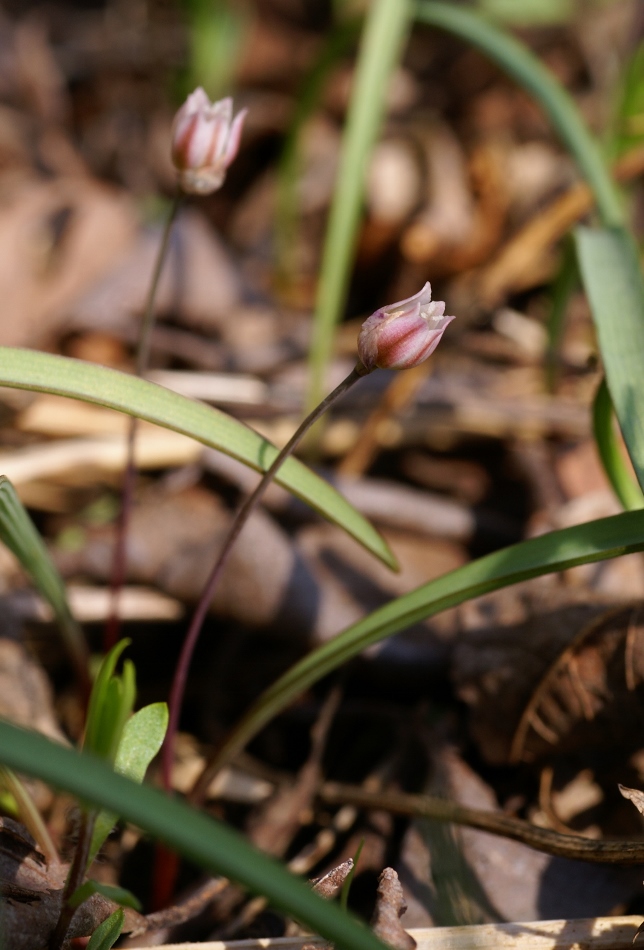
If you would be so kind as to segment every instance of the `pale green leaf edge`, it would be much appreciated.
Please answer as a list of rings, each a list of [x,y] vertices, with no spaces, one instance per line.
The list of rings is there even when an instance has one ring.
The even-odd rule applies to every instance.
[[[0,385],[69,397],[126,413],[193,438],[230,456],[259,471],[266,471],[277,454],[277,449],[247,426],[218,410],[180,395],[148,381],[107,368],[65,357],[17,348],[0,347]],[[276,481],[325,517],[341,527],[359,543],[390,567],[397,569],[397,562],[387,543],[375,528],[329,484],[296,459],[289,458],[277,474]]]

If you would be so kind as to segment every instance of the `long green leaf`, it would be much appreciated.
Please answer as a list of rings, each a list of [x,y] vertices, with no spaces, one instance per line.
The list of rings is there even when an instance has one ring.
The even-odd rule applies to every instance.
[[[580,227],[575,231],[580,268],[597,331],[609,392],[640,486],[644,488],[644,283],[635,242],[624,229],[594,229]]]
[[[82,630],[73,617],[67,601],[65,586],[40,536],[9,479],[0,474],[0,539],[16,557],[41,594],[51,606],[64,643],[81,682],[87,685],[89,656]]]
[[[299,82],[296,104],[283,144],[278,167],[277,203],[275,225],[277,268],[280,282],[288,282],[294,277],[292,264],[294,244],[297,239],[298,189],[300,168],[300,148],[303,128],[319,103],[329,73],[341,57],[345,56],[359,34],[361,20],[353,18],[339,24],[329,35],[308,73]]]
[[[214,447],[259,471],[265,471],[277,454],[276,448],[249,428],[221,411],[191,400],[150,382],[113,370],[73,359],[23,349],[0,347],[0,385],[66,396],[120,411],[192,437],[206,445]],[[275,480],[330,520],[341,526],[362,545],[389,566],[396,568],[396,560],[382,536],[331,486],[296,459],[287,459]]]
[[[367,164],[385,108],[387,84],[411,20],[412,8],[410,0],[373,0],[368,12],[360,48],[342,148],[339,174],[326,233],[318,286],[310,360],[310,379],[307,406],[310,411],[322,400],[325,370],[331,353],[334,330],[346,297],[350,270],[353,259],[364,187]]]
[[[538,576],[564,570],[580,564],[617,557],[623,554],[644,550],[644,510],[638,510],[553,532],[495,552],[448,573],[385,605],[306,656],[283,675],[263,694],[240,722],[211,765],[209,775],[234,757],[266,723],[285,708],[305,689],[373,644],[444,610],[486,593]]]
[[[295,878],[275,861],[256,850],[236,832],[221,823],[150,787],[139,785],[113,772],[101,761],[55,744],[42,736],[0,721],[0,762],[21,772],[38,777],[54,786],[116,813],[158,838],[213,874],[222,874],[242,884],[252,892],[266,896],[270,903],[345,950],[387,950],[367,928],[333,904],[320,898],[303,882]]]
[[[605,379],[603,379],[597,391],[593,405],[593,430],[599,454],[614,491],[625,510],[634,510],[644,507],[644,496],[638,484],[633,478],[623,454],[615,431],[613,406]]]
[[[558,134],[575,159],[594,194],[599,212],[606,226],[622,225],[624,217],[619,197],[598,145],[589,132],[573,99],[554,76],[527,47],[481,16],[460,5],[429,0],[417,0],[415,11],[417,19],[421,22],[444,29],[458,36],[479,49],[496,62],[537,100],[550,119]]]

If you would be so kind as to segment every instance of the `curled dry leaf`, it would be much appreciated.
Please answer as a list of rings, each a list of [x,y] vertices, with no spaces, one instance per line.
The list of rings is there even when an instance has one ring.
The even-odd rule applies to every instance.
[[[319,878],[313,884],[313,890],[324,898],[331,899],[337,896],[354,865],[353,859],[348,859]]]
[[[644,792],[618,784],[619,790],[623,797],[631,801],[642,815],[644,815]]]
[[[404,929],[400,920],[407,908],[401,885],[395,870],[391,868],[385,868],[380,876],[377,894],[377,901],[372,924],[374,932],[377,936],[395,950],[415,950],[416,942]]]
[[[554,747],[570,747],[584,741],[586,723],[593,723],[592,741],[596,745],[604,741],[619,741],[620,723],[629,722],[628,730],[633,729],[633,721],[624,706],[638,685],[644,681],[644,615],[642,605],[607,611],[581,629],[570,644],[557,658],[539,682],[524,710],[515,733],[510,754],[511,762],[532,759]],[[611,715],[611,709],[619,707],[618,719]],[[601,727],[596,718],[603,713]]]

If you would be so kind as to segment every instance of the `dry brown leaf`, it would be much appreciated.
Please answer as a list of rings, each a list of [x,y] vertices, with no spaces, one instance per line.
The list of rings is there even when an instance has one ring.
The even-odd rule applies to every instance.
[[[510,759],[515,762],[534,758],[553,747],[560,747],[569,740],[575,742],[570,736],[585,722],[592,722],[609,705],[619,705],[620,718],[627,715],[620,700],[644,681],[644,614],[640,605],[607,611],[581,629],[572,642],[553,663],[538,684],[523,712],[512,743]],[[601,741],[601,731],[594,724],[594,743]]]
[[[631,788],[618,784],[619,790],[623,797],[631,801],[642,815],[644,815],[644,793],[643,791]]]
[[[377,901],[372,924],[372,928],[377,936],[395,950],[414,950],[417,942],[406,931],[399,920],[405,912],[407,906],[404,899],[402,887],[395,870],[391,868],[385,868],[380,875],[377,896]]]

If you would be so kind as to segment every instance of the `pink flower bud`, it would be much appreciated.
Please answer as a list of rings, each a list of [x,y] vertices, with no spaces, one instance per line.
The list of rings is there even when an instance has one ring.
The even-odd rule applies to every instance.
[[[431,287],[428,281],[419,293],[407,299],[379,309],[364,322],[358,338],[358,352],[361,363],[368,373],[376,368],[391,369],[404,369],[414,367],[425,361],[438,345],[445,329],[454,317],[444,315],[445,302],[431,300]]]
[[[223,183],[226,171],[238,152],[243,124],[247,110],[243,110],[232,120],[233,103],[230,97],[211,103],[203,88],[198,87],[187,99],[175,116],[172,131],[172,160],[179,173],[179,184],[183,191],[192,194],[209,194],[218,189]]]

